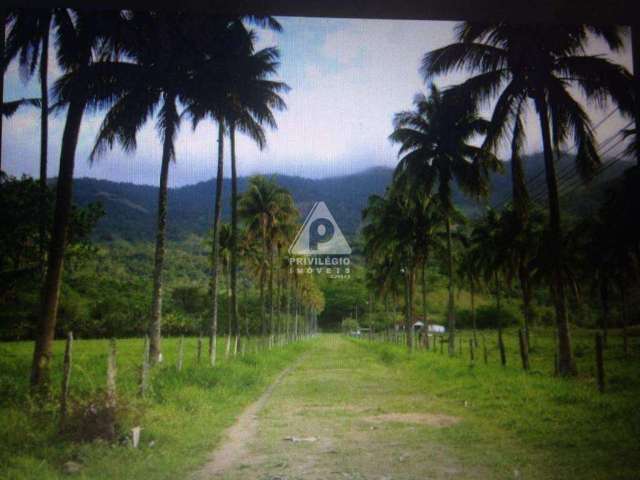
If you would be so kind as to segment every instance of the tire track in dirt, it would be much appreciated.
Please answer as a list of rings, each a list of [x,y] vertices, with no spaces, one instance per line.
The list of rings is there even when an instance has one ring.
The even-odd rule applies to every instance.
[[[302,355],[294,364],[284,369],[268,387],[259,399],[246,408],[234,424],[226,430],[218,447],[213,451],[205,465],[192,476],[192,480],[207,480],[221,475],[235,465],[242,459],[246,457],[249,451],[248,446],[251,440],[256,437],[258,430],[258,415],[267,403],[276,387],[301,363],[305,355]]]

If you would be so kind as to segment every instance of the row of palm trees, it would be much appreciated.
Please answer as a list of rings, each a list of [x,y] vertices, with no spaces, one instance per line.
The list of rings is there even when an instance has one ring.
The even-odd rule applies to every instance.
[[[464,193],[479,198],[487,196],[490,172],[502,170],[495,154],[501,144],[509,144],[513,210],[507,214],[514,225],[512,241],[526,245],[515,253],[491,251],[492,256],[515,255],[508,260],[515,266],[519,276],[527,312],[531,290],[527,242],[538,234],[533,225],[521,156],[527,132],[523,117],[532,106],[541,127],[548,205],[548,224],[545,230],[550,292],[554,302],[558,342],[558,368],[562,375],[576,374],[572,352],[567,305],[567,281],[563,267],[567,253],[564,245],[565,233],[561,216],[555,163],[562,148],[572,141],[576,148],[575,160],[577,170],[584,181],[591,179],[601,162],[591,120],[584,106],[571,93],[579,90],[588,104],[602,109],[612,102],[623,116],[633,116],[634,96],[632,76],[625,68],[601,56],[587,55],[584,47],[590,38],[601,38],[613,52],[623,48],[623,31],[617,27],[598,27],[587,25],[513,25],[506,23],[487,23],[465,22],[456,26],[456,43],[428,52],[423,58],[421,72],[428,83],[438,76],[460,71],[470,74],[468,79],[442,92],[432,85],[429,98],[420,95],[416,97],[413,110],[396,115],[391,140],[400,144],[400,159],[392,186],[383,200],[374,198],[364,216],[371,224],[365,231],[368,247],[367,258],[376,269],[389,276],[396,267],[394,257],[407,268],[409,311],[411,307],[412,269],[423,260],[429,239],[423,235],[411,242],[399,232],[396,238],[399,250],[392,256],[382,253],[375,241],[376,205],[382,202],[390,209],[395,204],[411,218],[414,209],[434,208],[440,212],[446,245],[449,282],[448,324],[450,354],[455,352],[455,310],[453,288],[452,226],[452,183],[456,183]],[[493,104],[491,119],[479,118],[479,109]],[[481,138],[481,144],[478,148],[470,142]],[[429,229],[413,225],[413,232]],[[386,242],[386,249],[393,249],[393,244]],[[385,261],[394,264],[383,268]]]
[[[189,117],[194,128],[201,120],[210,119],[217,125],[217,187],[214,199],[213,244],[211,260],[212,316],[210,324],[210,344],[211,364],[215,356],[220,245],[220,233],[224,140],[229,139],[231,152],[232,206],[230,241],[230,310],[233,324],[238,325],[237,275],[239,250],[237,171],[235,140],[236,132],[247,134],[261,149],[265,144],[265,127],[275,128],[273,111],[285,109],[285,104],[280,95],[288,90],[288,85],[273,79],[277,72],[279,52],[274,47],[255,51],[256,33],[246,25],[254,25],[279,31],[282,27],[272,17],[225,17],[187,13],[117,11],[91,12],[78,9],[59,8],[48,10],[3,10],[2,27],[8,29],[6,45],[2,45],[3,77],[10,62],[16,58],[28,75],[38,69],[42,95],[38,103],[41,108],[41,183],[46,189],[47,119],[51,109],[67,109],[62,139],[53,228],[46,257],[41,310],[34,352],[31,380],[33,386],[46,384],[56,323],[68,225],[71,211],[75,155],[84,112],[96,110],[106,110],[91,157],[92,162],[117,144],[126,152],[135,151],[137,132],[150,120],[154,120],[162,144],[150,327],[150,356],[153,363],[160,360],[164,260],[170,163],[175,160],[175,141],[182,120]],[[54,39],[53,48],[62,73],[50,90],[47,76],[50,38]],[[53,96],[53,107],[49,106],[49,91]]]

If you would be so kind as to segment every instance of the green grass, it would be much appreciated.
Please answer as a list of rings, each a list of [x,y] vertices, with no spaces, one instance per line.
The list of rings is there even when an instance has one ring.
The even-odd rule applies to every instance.
[[[178,339],[163,339],[164,363],[153,370],[150,393],[145,400],[136,397],[143,346],[141,339],[124,339],[117,342],[118,394],[131,413],[126,420],[126,428],[139,424],[143,428],[140,448],[135,450],[125,445],[109,445],[99,442],[82,444],[63,439],[57,434],[57,396],[61,379],[61,366],[64,342],[55,341],[52,371],[52,389],[55,396],[43,405],[35,405],[28,395],[28,375],[33,346],[31,342],[0,343],[0,465],[0,478],[15,479],[37,478],[42,479],[63,478],[62,465],[71,459],[84,465],[82,471],[76,478],[97,479],[128,478],[170,479],[185,477],[186,473],[204,462],[208,453],[214,448],[225,428],[231,424],[244,407],[256,399],[277,374],[310,346],[309,341],[276,348],[268,352],[250,353],[234,360],[223,361],[224,342],[219,343],[220,363],[215,369],[207,368],[204,357],[201,366],[196,365],[196,338],[185,338],[184,369],[179,373],[176,367]],[[106,380],[107,340],[75,340],[74,345],[71,396],[79,401],[92,398],[102,393]]]
[[[64,478],[61,466],[70,459],[84,466],[77,478],[93,479],[124,478],[170,479],[186,477],[201,464],[242,409],[256,398],[277,374],[305,351],[305,360],[277,390],[264,413],[264,452],[278,460],[292,452],[282,437],[293,434],[332,438],[338,452],[335,458],[319,453],[330,464],[318,466],[333,469],[332,461],[345,468],[384,474],[389,460],[410,451],[415,454],[394,466],[406,473],[396,478],[420,478],[410,472],[424,472],[427,458],[444,463],[426,468],[438,478],[449,478],[448,468],[457,468],[459,478],[532,479],[640,479],[640,414],[637,400],[640,393],[640,338],[633,336],[630,356],[623,355],[620,332],[612,331],[605,355],[607,393],[599,394],[594,379],[593,331],[574,329],[573,338],[580,375],[574,380],[553,377],[553,329],[533,329],[530,373],[521,369],[515,330],[505,330],[508,365],[500,366],[495,331],[481,332],[489,352],[488,366],[483,363],[482,342],[472,366],[469,359],[469,331],[460,332],[464,348],[460,355],[453,358],[435,351],[407,353],[404,346],[326,335],[312,340],[226,362],[214,369],[195,365],[196,339],[186,339],[184,371],[176,372],[177,339],[164,340],[165,363],[153,373],[153,390],[145,401],[136,397],[142,342],[137,339],[118,340],[118,392],[128,402],[143,429],[141,447],[136,450],[126,446],[101,443],[81,444],[62,439],[56,434],[57,419],[55,398],[41,408],[31,403],[28,394],[28,373],[32,346],[30,342],[0,343],[0,478],[15,479],[31,478],[48,479]],[[92,398],[103,390],[106,372],[107,340],[82,340],[75,342],[72,393],[78,399]],[[373,430],[363,417],[392,412],[418,412],[454,415],[462,420],[450,428],[388,424]],[[56,341],[52,381],[55,392],[59,389],[63,343]]]
[[[629,356],[624,356],[619,332],[612,332],[605,355],[607,393],[599,394],[594,379],[595,368],[593,331],[575,330],[573,336],[576,358],[580,374],[576,380],[553,377],[553,330],[537,329],[532,332],[531,372],[522,371],[515,330],[506,330],[507,368],[500,366],[496,332],[483,332],[489,352],[489,363],[485,365],[482,356],[482,348],[476,352],[475,365],[471,365],[469,353],[470,332],[462,332],[464,349],[459,357],[450,358],[439,350],[408,354],[403,346],[352,340],[363,348],[376,353],[380,362],[395,368],[395,375],[405,378],[407,389],[428,392],[433,405],[441,411],[466,418],[463,428],[443,429],[436,432],[435,440],[453,447],[457,455],[471,463],[481,464],[489,461],[506,471],[519,471],[523,478],[556,478],[623,479],[640,478],[640,412],[637,407],[640,393],[640,343],[637,337],[631,339],[632,351]]]

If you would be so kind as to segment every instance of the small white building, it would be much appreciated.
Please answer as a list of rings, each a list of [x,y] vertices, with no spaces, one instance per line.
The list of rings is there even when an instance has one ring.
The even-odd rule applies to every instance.
[[[428,327],[428,332],[431,333],[444,333],[446,332],[446,328],[442,325],[430,324]],[[423,329],[425,325],[423,321],[419,320],[415,322],[414,321],[413,327],[414,331],[419,331]]]

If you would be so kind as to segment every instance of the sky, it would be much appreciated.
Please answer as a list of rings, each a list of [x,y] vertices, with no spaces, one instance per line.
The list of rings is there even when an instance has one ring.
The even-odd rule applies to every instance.
[[[410,108],[414,94],[428,89],[418,71],[421,58],[427,51],[452,43],[454,22],[432,21],[337,19],[278,17],[284,29],[281,33],[259,30],[257,47],[278,46],[282,55],[278,78],[292,88],[284,97],[288,107],[286,111],[276,113],[278,129],[267,133],[267,147],[261,152],[251,140],[240,135],[236,142],[239,175],[278,173],[314,178],[328,177],[353,173],[377,166],[394,167],[397,162],[397,148],[388,141],[394,113]],[[154,123],[150,122],[138,133],[138,149],[133,153],[124,153],[116,147],[92,164],[88,158],[104,113],[85,114],[77,150],[75,176],[154,185],[159,181],[161,146]],[[170,168],[170,186],[181,186],[207,180],[215,176],[216,162],[216,126],[203,120],[194,131],[190,122],[184,121],[176,141],[176,161]],[[26,106],[3,124],[3,168],[11,175],[38,175],[39,155],[39,110]],[[5,75],[5,101],[39,96],[37,78],[25,82],[14,62]],[[48,176],[57,176],[60,143],[65,117],[63,112],[50,117]],[[528,140],[526,154],[540,151],[540,133],[532,111],[525,120]],[[605,44],[592,41],[587,49],[589,53],[606,55],[631,69],[630,47],[614,55],[608,54]],[[606,139],[626,123],[614,114],[596,131],[600,140]],[[466,79],[464,72],[434,79],[440,88]],[[595,124],[610,111],[611,107],[606,110],[588,109]],[[54,80],[60,73],[52,51],[49,76]],[[491,104],[482,108],[485,115],[490,115]],[[226,151],[225,176],[230,172]]]

